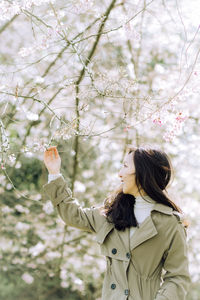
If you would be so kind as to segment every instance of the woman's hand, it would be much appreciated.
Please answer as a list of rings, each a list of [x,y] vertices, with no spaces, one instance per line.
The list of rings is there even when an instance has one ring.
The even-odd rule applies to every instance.
[[[49,148],[44,152],[44,163],[46,167],[48,170],[49,174],[56,174],[60,173],[61,162],[61,158],[60,157],[57,149],[56,146],[53,146]]]

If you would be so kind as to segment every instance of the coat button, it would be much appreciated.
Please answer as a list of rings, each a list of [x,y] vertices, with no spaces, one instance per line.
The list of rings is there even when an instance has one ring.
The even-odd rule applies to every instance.
[[[131,256],[130,253],[126,253],[126,256],[129,260]]]
[[[113,254],[116,254],[117,253],[117,249],[115,248],[113,248],[112,251]]]
[[[125,295],[129,295],[129,289],[125,289],[124,292]]]
[[[116,288],[116,284],[112,283],[114,284],[111,284],[111,289],[115,289]]]

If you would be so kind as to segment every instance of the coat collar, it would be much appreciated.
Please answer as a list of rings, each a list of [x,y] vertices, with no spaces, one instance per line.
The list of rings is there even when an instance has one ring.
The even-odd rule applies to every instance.
[[[130,239],[130,228],[126,228],[126,230],[124,231],[119,231],[114,228],[114,224],[109,222],[105,221],[103,225],[99,231],[96,236],[96,240],[99,244],[103,244],[104,241],[107,235],[113,230],[114,230],[115,235],[115,239],[119,247],[124,249],[124,251],[129,251],[129,249],[132,250],[144,242],[158,234],[158,232],[154,223],[152,219],[152,215],[150,215],[143,221],[139,228],[136,228],[135,232],[134,233]],[[156,203],[152,201],[154,204],[151,214],[154,210],[160,212],[164,214],[171,215],[173,214],[173,210],[172,208],[160,203]]]
[[[136,230],[130,239],[130,249],[132,250],[138,246],[142,243],[158,234],[158,232],[154,223],[152,219],[152,213],[153,211],[157,211],[163,213],[163,214],[172,215],[173,213],[173,209],[170,207],[160,203],[155,202],[151,199],[148,200],[153,203],[154,203],[154,207],[152,209],[150,216],[147,217],[142,223],[139,228],[136,228]]]
[[[168,206],[154,201],[155,200],[149,199],[150,202],[154,203],[154,206],[152,210],[152,211],[156,210],[154,211],[158,211],[160,212],[168,215],[172,215],[173,214],[173,210],[172,208]]]
[[[171,215],[173,213],[173,209],[170,207],[161,203],[159,203],[157,202],[147,195],[142,197],[140,196],[136,197],[136,202],[138,198],[139,201],[143,199],[150,203],[154,204],[153,209],[151,210],[155,210],[165,214]]]

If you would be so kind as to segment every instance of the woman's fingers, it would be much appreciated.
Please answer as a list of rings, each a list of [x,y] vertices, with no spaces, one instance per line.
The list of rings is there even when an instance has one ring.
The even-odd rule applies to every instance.
[[[45,151],[44,155],[47,159],[48,158],[52,159],[57,158],[55,159],[59,158],[59,154],[57,149],[56,146],[53,146],[49,148]]]
[[[53,158],[53,150],[52,152],[53,149],[52,148],[48,148],[44,153],[45,158]]]
[[[56,146],[52,146],[47,149],[46,150],[44,153],[44,162],[49,172],[49,173],[56,174],[60,172],[61,160],[57,149]]]
[[[57,148],[54,148],[55,159],[56,158],[60,157],[59,156]]]

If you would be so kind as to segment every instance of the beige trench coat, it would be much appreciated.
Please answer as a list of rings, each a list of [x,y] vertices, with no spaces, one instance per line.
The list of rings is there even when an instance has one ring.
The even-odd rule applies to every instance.
[[[108,223],[105,216],[100,214],[98,207],[82,208],[76,199],[72,197],[71,191],[68,187],[64,177],[60,177],[44,185],[43,190],[47,195],[57,209],[61,217],[66,224],[96,234],[96,241],[100,244],[101,252],[106,258],[107,266],[103,284],[102,295],[102,300],[185,300],[191,281],[188,269],[188,260],[186,236],[186,231],[179,217],[174,214],[172,208],[156,203],[150,216],[146,218],[139,228],[137,228],[132,237],[129,236],[130,230],[128,227],[125,231],[118,231],[114,228],[114,224]]]

